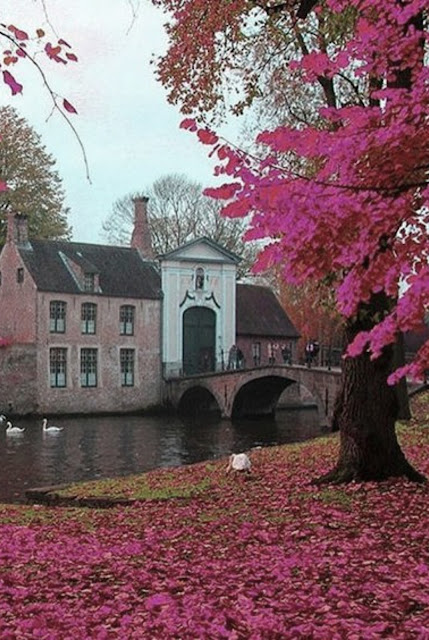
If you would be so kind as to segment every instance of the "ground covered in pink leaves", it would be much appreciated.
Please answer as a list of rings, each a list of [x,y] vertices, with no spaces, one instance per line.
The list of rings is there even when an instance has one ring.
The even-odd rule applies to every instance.
[[[0,637],[4,640],[28,639],[169,639],[186,640],[225,639],[274,640],[278,639],[357,640],[387,639],[429,640],[429,485],[417,486],[403,480],[336,487],[315,488],[308,480],[329,469],[337,454],[337,436],[302,444],[253,451],[254,475],[250,478],[225,476],[226,461],[218,461],[116,481],[81,486],[81,495],[98,492],[141,497],[143,501],[133,506],[104,510],[11,506],[0,507]],[[429,477],[429,433],[427,403],[419,402],[416,421],[400,431],[403,448],[415,466]]]

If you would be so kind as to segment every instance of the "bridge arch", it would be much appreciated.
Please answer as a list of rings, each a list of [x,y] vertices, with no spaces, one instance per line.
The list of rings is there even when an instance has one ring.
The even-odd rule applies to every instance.
[[[235,392],[231,412],[232,418],[266,415],[274,415],[280,397],[282,393],[286,388],[295,383],[295,381],[287,378],[272,375],[268,376],[267,375],[244,382]]]
[[[171,378],[165,381],[165,400],[172,408],[209,408],[214,409],[217,403],[223,418],[273,414],[283,390],[295,383],[302,390],[307,390],[310,397],[317,405],[321,424],[328,425],[332,416],[334,401],[340,384],[340,371],[309,368],[298,365],[273,365],[275,366],[200,374],[183,378]]]
[[[205,386],[201,385],[197,385],[191,387],[184,392],[179,401],[177,406],[177,410],[179,414],[190,416],[200,413],[207,413],[205,412],[222,415],[221,406],[212,391]]]

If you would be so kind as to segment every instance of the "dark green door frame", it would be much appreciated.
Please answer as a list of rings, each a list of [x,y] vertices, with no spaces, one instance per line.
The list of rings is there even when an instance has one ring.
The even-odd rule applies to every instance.
[[[216,358],[216,315],[214,311],[205,307],[190,307],[183,313],[183,371],[185,375],[188,375],[215,370]]]

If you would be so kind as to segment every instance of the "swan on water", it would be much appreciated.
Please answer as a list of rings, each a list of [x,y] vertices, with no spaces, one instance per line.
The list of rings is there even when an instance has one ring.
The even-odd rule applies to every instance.
[[[13,434],[17,435],[18,434],[22,434],[25,430],[25,428],[22,428],[17,426],[13,426],[11,422],[9,420],[6,425],[6,433],[9,434],[13,435]]]
[[[246,453],[241,453],[237,454],[231,454],[228,465],[227,470],[227,474],[231,471],[245,471],[249,473],[251,469],[251,463],[250,459]]]
[[[7,419],[6,415],[2,414],[0,414],[0,424],[2,424],[7,421]]]
[[[48,421],[47,418],[43,418],[42,426],[43,432],[56,433],[57,433],[63,430],[63,427],[59,427],[54,425],[48,425]]]

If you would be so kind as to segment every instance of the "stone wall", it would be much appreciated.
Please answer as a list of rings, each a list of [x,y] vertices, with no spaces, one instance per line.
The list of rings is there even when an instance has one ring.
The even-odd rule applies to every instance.
[[[7,243],[3,248],[0,255],[0,337],[8,339],[12,339],[15,344],[34,343],[36,336],[36,285],[28,272],[15,244]]]
[[[161,401],[160,314],[160,300],[139,300],[88,295],[72,295],[40,293],[38,301],[38,354],[37,371],[39,406],[41,413],[75,413],[139,411],[158,405]],[[51,347],[62,347],[67,349],[67,386],[63,388],[51,388],[49,376],[49,352]],[[97,387],[82,387],[80,381],[80,352],[81,348],[96,348],[98,357]],[[65,334],[49,332],[49,302],[55,299],[67,302],[67,323]],[[120,348],[129,348],[135,350],[135,382],[133,387],[122,387],[120,379]],[[91,302],[97,305],[96,334],[81,334],[81,304]],[[122,304],[134,305],[135,309],[134,335],[119,335],[119,309]]]
[[[35,345],[17,344],[0,348],[0,412],[8,414],[15,413],[23,415],[38,412],[37,387],[37,355]]]

